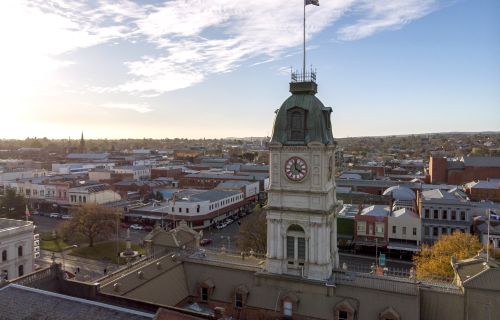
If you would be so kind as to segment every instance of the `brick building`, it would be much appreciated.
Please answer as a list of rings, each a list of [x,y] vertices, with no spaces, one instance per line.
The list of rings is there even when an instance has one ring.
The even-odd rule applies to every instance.
[[[429,163],[430,183],[464,184],[471,181],[480,180],[485,180],[493,178],[500,178],[500,157],[463,157],[459,159],[450,159],[443,157],[437,157],[431,156]]]
[[[475,181],[465,184],[465,190],[469,196],[471,200],[475,201],[488,200],[496,202],[500,202],[500,179],[492,179],[487,181],[483,180]]]

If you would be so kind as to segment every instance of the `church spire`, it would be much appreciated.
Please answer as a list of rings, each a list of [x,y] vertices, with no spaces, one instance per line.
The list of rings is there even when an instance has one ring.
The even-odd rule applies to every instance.
[[[85,151],[85,142],[83,132],[83,130],[81,134],[80,144],[79,151],[80,153],[84,153]]]

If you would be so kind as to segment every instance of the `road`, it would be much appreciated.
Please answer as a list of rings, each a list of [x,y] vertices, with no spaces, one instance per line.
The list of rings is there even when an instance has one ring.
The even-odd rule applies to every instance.
[[[212,239],[213,242],[205,248],[212,250],[220,250],[224,246],[227,251],[238,252],[237,243],[239,232],[239,223],[236,221],[221,230],[215,228],[203,230],[203,238]],[[349,270],[358,271],[369,271],[372,264],[376,262],[374,254],[351,254],[342,252],[339,254],[340,266],[345,262]],[[68,268],[75,268],[81,263],[80,270],[84,269],[91,276],[100,273],[102,276],[103,270],[106,266],[99,262],[92,264],[79,258],[65,256]],[[51,231],[57,227],[64,220],[42,216],[33,216],[39,233]],[[401,270],[406,273],[413,265],[411,262],[397,259],[386,259],[386,266],[392,270]],[[132,243],[139,244],[148,233],[143,230],[131,230],[130,233]],[[126,229],[120,227],[119,232],[119,240],[125,240],[126,236]],[[246,216],[237,220],[242,223],[249,217]],[[116,236],[111,238],[116,241]]]

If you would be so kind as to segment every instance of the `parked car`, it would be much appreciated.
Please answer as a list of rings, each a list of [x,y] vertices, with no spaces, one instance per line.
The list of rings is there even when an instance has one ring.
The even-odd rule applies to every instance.
[[[225,220],[225,223],[228,225],[234,222],[234,220],[230,218],[229,218]]]
[[[50,213],[49,217],[52,218],[60,218],[60,214],[58,213]]]
[[[218,229],[222,229],[226,227],[228,225],[225,223],[219,223],[221,224],[217,224],[216,227]]]
[[[72,216],[67,214],[63,215],[60,217],[63,219],[72,219]]]
[[[142,228],[146,231],[151,231],[155,228],[153,226],[147,225]]]
[[[200,244],[201,246],[205,246],[210,244],[214,241],[211,239],[205,238],[200,240]]]
[[[142,230],[144,229],[141,225],[137,224],[132,224],[131,226],[130,224],[130,229],[137,230]]]
[[[121,223],[121,227],[126,229],[130,227],[130,225],[126,223]]]

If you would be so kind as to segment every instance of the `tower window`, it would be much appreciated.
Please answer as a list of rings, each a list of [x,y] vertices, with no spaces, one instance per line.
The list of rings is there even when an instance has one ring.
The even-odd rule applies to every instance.
[[[298,225],[293,225],[288,228],[287,233],[286,248],[288,264],[291,265],[296,265],[300,266],[303,265],[306,258],[306,248],[305,233],[303,229]]]
[[[296,107],[288,110],[288,124],[289,140],[302,140],[305,138],[306,122],[306,111],[301,108]]]

